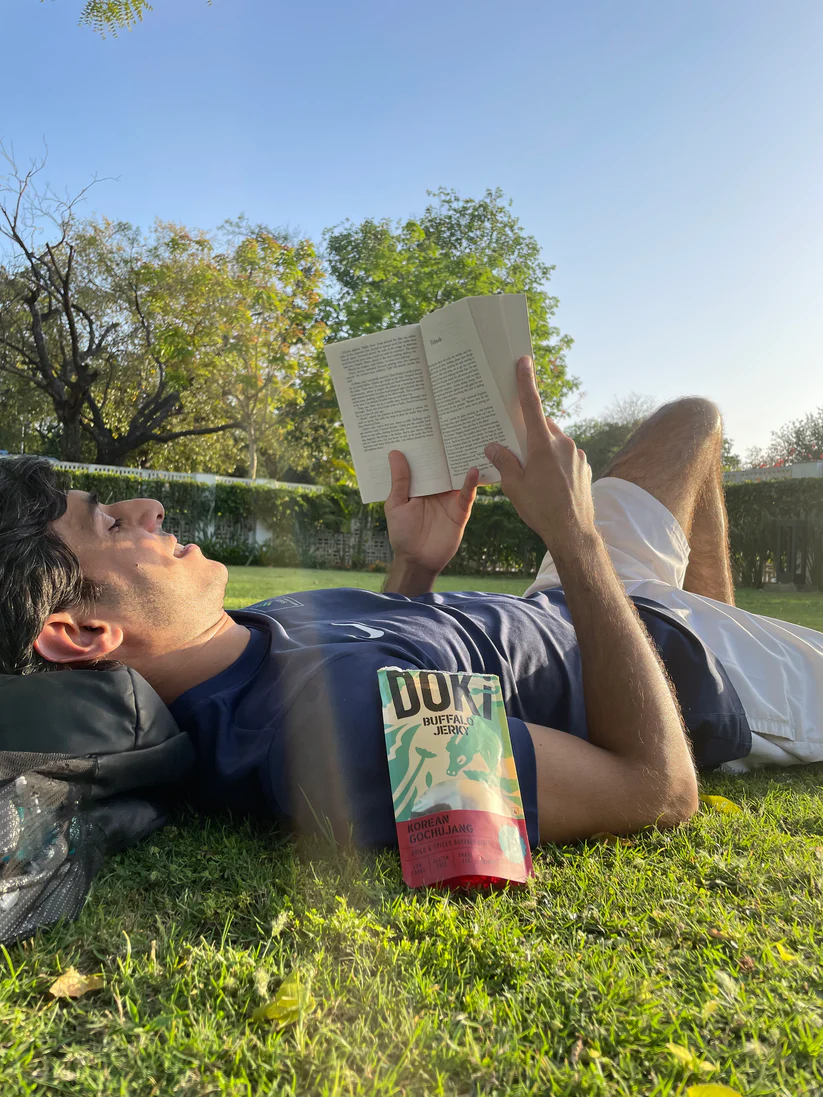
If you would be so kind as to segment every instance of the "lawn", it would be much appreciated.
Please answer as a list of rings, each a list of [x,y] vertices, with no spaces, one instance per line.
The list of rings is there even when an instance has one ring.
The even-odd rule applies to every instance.
[[[228,608],[239,608],[269,597],[304,590],[351,586],[380,591],[385,581],[385,575],[378,572],[363,572],[290,568],[234,567],[229,569],[230,577],[226,603]],[[741,588],[737,593],[737,604],[744,609],[793,622],[823,631],[823,595],[816,593],[779,593]],[[455,576],[448,575],[438,578],[436,590],[479,590],[521,594],[528,585],[528,579],[508,576],[502,577]]]
[[[273,1097],[283,1095],[576,1095],[678,1097],[700,1082],[725,1083],[745,1097],[794,1097],[823,1094],[823,802],[819,792],[823,766],[744,779],[710,777],[702,791],[727,797],[742,809],[729,815],[707,806],[690,826],[614,845],[596,841],[540,851],[533,885],[512,893],[455,896],[405,889],[394,853],[360,854],[297,844],[266,827],[225,819],[199,821],[189,816],[105,866],[80,921],[5,951],[0,973],[0,1094]],[[315,585],[380,586],[382,575],[235,568],[229,589],[232,606]],[[309,983],[317,1006],[284,1030],[250,1018],[293,970]],[[739,604],[823,629],[823,596],[743,593]],[[105,988],[76,1001],[54,1002],[45,993],[53,977],[68,966],[104,976]],[[448,585],[516,590],[521,584],[456,579]]]

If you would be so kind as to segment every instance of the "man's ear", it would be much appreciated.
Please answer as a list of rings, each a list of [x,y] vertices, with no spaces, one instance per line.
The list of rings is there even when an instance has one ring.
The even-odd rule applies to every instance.
[[[92,662],[107,658],[123,643],[123,632],[121,628],[101,619],[89,619],[78,622],[67,612],[51,614],[34,644],[35,649],[44,659],[55,663]]]

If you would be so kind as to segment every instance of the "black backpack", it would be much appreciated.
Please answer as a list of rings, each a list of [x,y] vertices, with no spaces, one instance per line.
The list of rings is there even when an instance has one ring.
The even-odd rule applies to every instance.
[[[98,670],[65,670],[21,676],[0,675],[0,944],[22,939],[63,917],[74,919],[82,909],[94,876],[107,854],[129,847],[166,823],[171,808],[183,797],[196,763],[191,739],[177,727],[164,703],[144,679],[131,669],[120,665]]]

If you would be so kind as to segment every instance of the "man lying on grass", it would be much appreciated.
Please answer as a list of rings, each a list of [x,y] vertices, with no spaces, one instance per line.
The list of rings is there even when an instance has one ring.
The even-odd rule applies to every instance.
[[[201,805],[267,813],[297,830],[331,826],[338,837],[366,845],[393,845],[396,836],[376,674],[380,666],[494,673],[501,678],[531,840],[557,841],[685,822],[698,805],[695,769],[684,728],[684,715],[702,762],[749,756],[753,763],[811,761],[823,757],[823,635],[734,609],[720,473],[721,422],[714,405],[692,398],[662,408],[645,423],[594,490],[585,456],[543,413],[528,358],[517,367],[528,436],[526,462],[496,445],[487,450],[520,517],[544,539],[548,553],[527,596],[431,592],[435,578],[456,552],[473,503],[477,474],[473,469],[460,492],[410,500],[408,465],[400,453],[391,454],[393,488],[385,509],[396,558],[383,595],[355,589],[300,592],[229,614],[222,609],[227,569],[162,531],[163,507],[153,500],[137,499],[104,506],[83,491],[59,492],[51,465],[34,457],[0,460],[0,671],[17,674],[119,659],[147,678],[194,741],[200,761],[196,797]]]

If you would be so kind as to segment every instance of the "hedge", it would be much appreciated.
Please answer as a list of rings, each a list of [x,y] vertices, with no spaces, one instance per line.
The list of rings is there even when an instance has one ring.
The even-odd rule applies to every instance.
[[[356,489],[337,486],[314,492],[241,484],[208,485],[194,481],[142,479],[137,469],[134,475],[82,471],[68,474],[73,487],[96,492],[103,502],[146,494],[159,500],[170,514],[185,514],[205,550],[227,563],[251,563],[287,566],[321,566],[311,547],[317,532],[359,532],[359,544],[374,531],[386,531],[382,505],[363,505]],[[812,583],[823,590],[823,478],[727,484],[725,488],[733,563],[737,581],[744,586],[762,587],[765,563],[773,556],[773,524],[776,519],[806,519],[809,523],[809,548]],[[454,574],[535,573],[545,548],[539,538],[522,523],[498,487],[483,488],[459,550],[448,570]],[[223,519],[236,524],[260,522],[271,530],[271,540],[263,546],[252,546],[245,540],[234,543],[208,537],[209,527]],[[356,543],[349,564],[355,568],[360,564]]]
[[[823,479],[809,478],[777,481],[734,483],[725,486],[733,564],[736,580],[741,586],[762,587],[765,563],[774,555],[774,520],[805,519],[808,523],[809,572],[812,586],[823,590]]]

